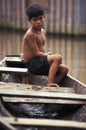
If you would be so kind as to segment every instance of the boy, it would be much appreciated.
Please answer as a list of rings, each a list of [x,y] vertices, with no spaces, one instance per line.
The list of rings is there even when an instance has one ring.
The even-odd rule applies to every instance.
[[[61,55],[57,54],[47,55],[44,50],[45,40],[45,32],[43,28],[45,18],[44,11],[40,5],[38,4],[31,4],[26,10],[26,14],[28,18],[29,23],[31,24],[31,28],[27,30],[26,34],[25,34],[23,39],[22,44],[23,57],[27,67],[30,72],[37,75],[48,75],[48,81],[47,86],[53,86],[58,87],[58,86],[55,82],[55,77],[57,77],[57,83],[59,84],[63,78],[68,72],[68,68],[63,64],[62,63],[62,59]]]

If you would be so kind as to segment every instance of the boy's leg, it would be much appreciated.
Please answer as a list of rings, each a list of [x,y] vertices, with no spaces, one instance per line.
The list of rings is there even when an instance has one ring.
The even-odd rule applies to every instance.
[[[48,86],[53,86],[54,85],[55,87],[54,82],[55,78],[57,71],[58,73],[59,66],[62,62],[62,57],[60,55],[56,54],[54,55],[49,55],[47,56],[48,62],[50,66],[48,77]]]
[[[62,64],[60,64],[59,69],[56,75],[55,80],[55,81],[58,85],[64,77],[68,72],[68,69],[66,65]]]

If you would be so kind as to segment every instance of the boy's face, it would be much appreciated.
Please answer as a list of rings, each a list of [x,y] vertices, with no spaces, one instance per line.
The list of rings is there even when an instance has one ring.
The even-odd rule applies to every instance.
[[[29,21],[33,27],[37,29],[41,29],[42,28],[44,24],[45,16],[43,15],[39,15],[41,16],[31,18]]]

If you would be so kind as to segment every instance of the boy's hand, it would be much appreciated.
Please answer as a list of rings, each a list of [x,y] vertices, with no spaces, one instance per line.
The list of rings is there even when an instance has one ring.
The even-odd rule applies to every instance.
[[[47,52],[47,55],[51,55],[53,53],[51,52]]]

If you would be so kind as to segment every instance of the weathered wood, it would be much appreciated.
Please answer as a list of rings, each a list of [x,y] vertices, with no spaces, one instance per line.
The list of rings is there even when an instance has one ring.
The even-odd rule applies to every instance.
[[[1,125],[4,129],[9,130],[18,130],[16,129],[8,123],[6,123],[8,122],[1,119],[3,118],[0,118],[0,127]]]
[[[20,56],[21,55],[6,55],[6,61],[16,61],[21,62],[22,60]]]
[[[1,62],[0,60],[0,66],[3,66],[3,62],[4,64],[7,58],[6,56]]]
[[[8,102],[13,103],[42,103],[55,104],[66,104],[64,105],[68,104],[71,105],[69,104],[78,105],[82,105],[86,103],[85,101],[78,101],[76,100],[77,101],[73,100],[57,99],[53,99],[41,98],[23,98],[9,97],[2,97],[4,102],[6,102],[10,103]]]
[[[9,96],[13,97],[14,96],[19,97],[23,97],[28,98],[26,97],[31,98],[41,98],[56,99],[63,99],[74,100],[85,101],[86,99],[86,95],[84,94],[77,94],[73,92],[69,92],[67,89],[69,88],[61,88],[61,87],[53,89],[55,88],[51,87],[46,87],[42,88],[41,86],[36,86],[24,84],[10,83],[6,83],[0,82],[0,95],[3,96]],[[70,90],[71,89],[72,91],[72,88],[68,89]]]
[[[11,83],[7,82],[9,83],[1,82],[0,83],[0,89],[4,90],[5,89],[12,89],[21,90],[34,91],[38,91],[51,92],[58,92],[71,93],[75,93],[74,88],[62,87],[54,87],[42,86],[27,84],[13,83]]]
[[[28,73],[28,69],[26,68],[16,68],[12,67],[14,68],[10,67],[0,67],[0,73],[4,73],[11,74],[9,73],[18,74],[24,74]]]
[[[14,74],[15,76],[15,73],[18,77],[18,74],[21,78],[21,83],[28,83],[27,76],[28,78],[27,74],[28,76],[28,69],[26,68],[22,68],[8,67],[0,67],[0,74],[4,74],[2,73],[7,74]],[[1,76],[2,78],[2,75]],[[0,77],[0,79],[1,79],[1,78]]]
[[[7,110],[4,106],[3,101],[0,96],[0,116],[7,116],[5,117],[9,116],[7,117],[12,116]]]
[[[61,82],[60,86],[65,87],[75,88],[72,90],[75,91],[75,92],[81,94],[79,93],[84,94],[86,94],[86,85],[77,80],[69,75],[66,75],[62,81]],[[40,85],[46,85],[46,83],[47,83],[47,79],[45,80],[46,82],[43,82],[43,84],[42,83],[41,78],[39,78],[43,76],[39,76],[37,79],[37,76],[32,74],[31,74],[29,71],[27,76],[25,72],[25,76],[22,77],[22,73],[20,73],[20,75],[18,79],[20,80],[18,82],[24,83],[27,84],[27,83]],[[9,65],[7,66],[12,67],[13,70],[16,70],[13,68],[17,67],[21,68],[23,65],[23,68],[25,64],[22,60],[20,56],[21,55],[8,55],[7,57],[6,55],[5,61],[4,61],[6,66]],[[57,80],[54,81],[57,83]],[[14,76],[15,78],[16,76],[17,75]],[[24,69],[26,69],[25,67]],[[15,73],[17,74],[17,72]],[[12,73],[13,75],[13,72]]]
[[[8,83],[0,82],[0,90],[8,90],[6,91],[16,90],[26,92],[30,92],[32,93],[36,91],[41,92],[49,92],[47,93],[53,92],[56,96],[56,93],[64,93],[62,94],[67,93],[75,93],[74,89],[73,88],[63,87],[58,87],[60,88],[54,87],[44,87],[35,85],[25,84],[12,83]],[[85,104],[85,101],[78,100],[76,101],[73,99],[70,100],[66,99],[58,99],[58,100],[51,97],[50,100],[47,96],[47,98],[45,97],[41,97],[40,99],[40,96],[37,98],[38,97],[34,98],[35,97],[31,98],[32,97],[26,98],[28,97],[24,98],[17,98],[13,96],[14,97],[9,98],[11,97],[3,97],[3,100],[6,102],[20,102],[24,103],[22,102],[31,103],[29,102],[34,103],[52,103],[56,104],[54,103],[59,104]]]
[[[0,95],[3,96],[9,96],[14,97],[12,96],[19,97],[26,97],[24,98],[28,97],[29,99],[29,97],[34,98],[43,98],[58,99],[64,99],[73,100],[71,99],[76,100],[86,101],[86,95],[82,94],[70,93],[63,93],[59,92],[55,93],[56,92],[50,92],[36,91],[32,91],[28,90],[30,91],[24,90],[26,91],[22,90],[23,91],[19,90],[8,89],[10,90],[6,89],[3,89],[5,90],[0,89]]]
[[[26,68],[24,60],[22,60],[21,55],[16,55],[18,56],[12,55],[13,56],[9,55],[6,57],[6,61],[4,62],[6,62],[6,66],[11,67],[25,68]]]
[[[70,129],[76,128],[74,130],[79,128],[84,129],[86,129],[86,123],[84,122],[73,121],[59,120],[45,119],[37,119],[29,118],[31,119],[27,118],[17,118],[9,117],[11,118],[6,117],[2,117],[2,118],[0,116],[0,120],[1,118],[2,120],[3,121],[13,125],[26,126],[24,125],[29,126],[33,126],[46,127],[50,127],[59,128],[57,127],[62,128],[72,128]]]

